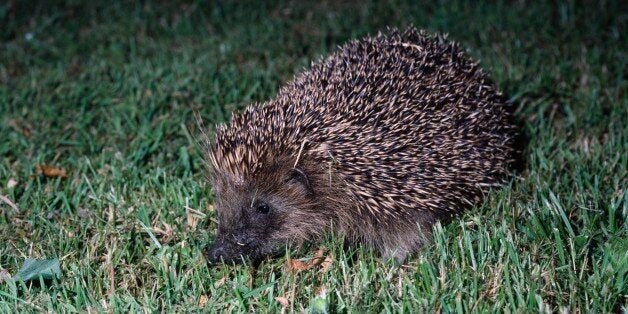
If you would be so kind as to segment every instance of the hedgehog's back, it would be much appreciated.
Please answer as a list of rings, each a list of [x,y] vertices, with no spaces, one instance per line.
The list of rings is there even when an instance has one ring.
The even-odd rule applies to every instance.
[[[360,191],[368,191],[365,196],[355,195],[360,204],[372,204],[372,196],[377,196],[378,209],[371,205],[364,205],[364,209],[381,211],[377,213],[400,212],[403,207],[412,207],[411,211],[428,209],[441,213],[457,211],[468,203],[478,203],[487,187],[499,185],[507,172],[511,160],[513,128],[510,119],[511,108],[482,70],[456,45],[439,36],[430,37],[413,29],[408,29],[402,34],[396,31],[387,34],[348,43],[330,57],[316,64],[281,91],[276,100],[269,103],[268,112],[281,111],[286,124],[300,130],[287,133],[282,141],[292,143],[293,150],[297,150],[306,137],[315,157],[327,162],[332,155],[337,161],[335,169],[349,185]]]

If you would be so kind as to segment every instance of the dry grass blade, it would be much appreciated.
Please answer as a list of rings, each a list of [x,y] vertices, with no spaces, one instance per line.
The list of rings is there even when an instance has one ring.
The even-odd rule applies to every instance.
[[[283,308],[287,308],[289,306],[289,302],[287,298],[285,297],[275,297],[274,300],[278,302],[282,307]]]
[[[10,206],[15,212],[19,212],[20,211],[16,204],[9,199],[8,197],[1,195],[0,196],[0,201],[1,201]]]
[[[298,260],[293,259],[289,257],[286,262],[286,268],[288,271],[293,273],[301,271],[310,269],[316,266],[323,265],[323,270],[326,271],[331,265],[331,259],[323,254],[327,251],[324,249],[319,249],[309,261],[305,262]]]

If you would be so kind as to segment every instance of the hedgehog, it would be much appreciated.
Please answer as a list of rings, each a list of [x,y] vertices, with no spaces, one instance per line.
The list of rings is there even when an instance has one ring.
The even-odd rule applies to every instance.
[[[446,221],[483,201],[488,192],[503,185],[511,173],[516,129],[512,121],[513,105],[499,92],[486,73],[454,42],[448,40],[446,35],[432,34],[410,27],[404,30],[391,28],[376,35],[350,41],[326,58],[318,61],[281,88],[275,98],[261,104],[254,104],[233,115],[230,123],[216,127],[214,140],[207,139],[207,153],[215,210],[218,222],[215,239],[205,252],[207,260],[214,264],[261,260],[278,254],[287,247],[318,241],[331,232],[348,240],[371,248],[383,258],[403,263],[409,254],[417,252],[430,238],[433,225]]]

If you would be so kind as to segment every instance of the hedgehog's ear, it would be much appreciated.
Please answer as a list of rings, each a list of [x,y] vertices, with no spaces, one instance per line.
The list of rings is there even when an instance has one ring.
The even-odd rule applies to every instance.
[[[290,183],[294,183],[300,185],[303,189],[304,191],[307,196],[311,196],[314,194],[308,177],[306,173],[301,169],[296,167],[289,170],[288,177],[286,181],[286,182]]]

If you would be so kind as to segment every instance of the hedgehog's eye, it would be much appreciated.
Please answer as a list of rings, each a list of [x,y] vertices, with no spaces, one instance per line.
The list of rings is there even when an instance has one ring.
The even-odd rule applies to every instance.
[[[258,212],[262,213],[263,214],[268,214],[270,211],[270,206],[265,203],[259,203],[256,208]]]

